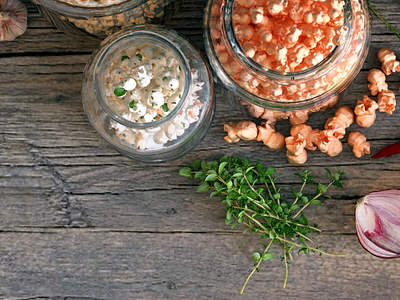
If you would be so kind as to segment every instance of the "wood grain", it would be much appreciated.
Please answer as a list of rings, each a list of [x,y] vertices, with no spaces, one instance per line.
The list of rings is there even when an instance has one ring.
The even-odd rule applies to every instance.
[[[317,151],[310,154],[305,167],[326,183],[325,167],[333,170],[338,167],[346,172],[345,189],[331,189],[332,200],[324,200],[324,206],[311,208],[308,214],[309,221],[317,223],[324,233],[314,237],[316,244],[333,253],[346,253],[346,258],[296,256],[291,266],[287,289],[283,290],[284,267],[278,258],[263,264],[260,273],[252,278],[244,294],[239,296],[238,291],[253,265],[251,253],[263,249],[259,237],[243,233],[239,226],[232,230],[224,224],[224,206],[216,198],[194,193],[198,182],[177,175],[180,168],[196,159],[211,160],[226,155],[244,157],[276,167],[282,175],[278,182],[287,197],[291,189],[300,187],[294,173],[300,169],[287,163],[284,151],[270,152],[259,142],[224,143],[223,123],[243,119],[243,113],[233,109],[229,99],[231,94],[218,83],[216,87],[217,110],[209,134],[193,152],[176,161],[149,166],[123,157],[98,136],[90,124],[82,107],[80,91],[83,69],[92,52],[100,43],[67,36],[47,23],[37,12],[32,4],[26,1],[29,12],[29,27],[25,34],[14,41],[0,43],[0,299],[38,299],[71,300],[86,299],[285,299],[398,299],[400,260],[382,260],[368,254],[358,243],[354,226],[354,206],[358,198],[371,191],[399,187],[400,165],[398,155],[373,161],[368,155],[357,160],[344,140],[343,153],[336,157],[329,157]],[[392,48],[399,57],[399,44],[380,22],[373,18],[371,47],[365,63],[341,104],[354,108],[358,99],[368,93],[366,77],[369,69],[380,67],[376,54],[381,47]],[[380,112],[373,127],[365,129],[353,124],[349,129],[363,132],[371,144],[372,153],[400,139],[400,113],[397,109],[392,116]],[[202,13],[206,1],[187,0],[176,16],[166,24],[189,36],[203,52]],[[400,6],[397,0],[375,2],[394,26],[400,29]],[[322,128],[325,121],[335,110],[311,116],[310,126]],[[400,74],[396,73],[386,78],[390,88],[399,96]],[[277,125],[277,129],[287,135],[291,126],[285,121]],[[280,248],[272,251],[279,257]]]

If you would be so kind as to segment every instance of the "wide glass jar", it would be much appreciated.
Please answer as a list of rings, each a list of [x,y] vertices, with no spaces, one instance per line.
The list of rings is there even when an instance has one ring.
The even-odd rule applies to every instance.
[[[147,24],[128,27],[104,40],[91,57],[85,68],[82,90],[84,108],[93,127],[103,138],[125,156],[143,162],[157,162],[175,159],[186,154],[195,148],[208,132],[215,109],[213,82],[208,64],[197,48],[184,36],[178,32],[160,25]]]
[[[206,51],[213,70],[224,86],[235,93],[234,102],[239,108],[252,117],[265,119],[272,123],[289,117],[292,125],[305,122],[311,112],[320,111],[332,106],[338,102],[339,96],[349,85],[359,72],[367,55],[371,38],[370,19],[366,0],[347,0],[343,1],[341,44],[333,45],[323,60],[310,67],[304,67],[300,70],[273,69],[261,63],[259,58],[263,55],[267,59],[272,57],[268,51],[268,46],[274,42],[256,45],[256,55],[249,53],[249,47],[240,44],[237,36],[238,30],[235,25],[246,17],[239,14],[244,11],[254,12],[247,24],[263,12],[257,6],[260,1],[240,1],[246,8],[239,12],[235,12],[235,0],[209,0],[205,11],[204,22],[204,35]],[[276,29],[284,32],[287,36],[297,30],[298,24],[294,26],[288,15],[283,15],[282,19],[289,24]],[[307,0],[289,1],[289,5],[297,9],[305,8],[305,3],[312,5],[313,1]],[[288,46],[287,55],[282,57],[290,59],[290,54],[294,52],[293,44]],[[268,1],[263,5],[278,3],[282,5],[288,5],[288,1]],[[259,36],[261,41],[262,32],[256,31],[251,39],[256,41]],[[246,34],[243,28],[250,28],[242,25],[240,35]],[[278,40],[278,45],[274,44],[275,50],[281,47]],[[325,1],[320,2],[314,1],[318,6]],[[271,60],[279,58],[276,54]],[[313,32],[307,36],[313,38]],[[264,6],[264,20],[266,14]],[[310,54],[314,51],[310,47]],[[314,28],[311,23],[309,27]]]
[[[37,5],[39,12],[56,27],[65,33],[76,36],[90,36],[103,39],[109,35],[114,33],[122,28],[135,24],[145,24],[149,23],[156,24],[162,24],[171,18],[179,9],[185,0],[33,0]]]

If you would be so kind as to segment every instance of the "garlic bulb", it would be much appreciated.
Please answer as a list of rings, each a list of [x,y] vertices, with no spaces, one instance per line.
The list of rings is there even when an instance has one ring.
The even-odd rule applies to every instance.
[[[356,229],[358,238],[362,246],[373,255],[383,258],[391,258],[400,257],[400,189],[392,189],[369,193],[357,202],[355,214],[356,218]]]
[[[25,5],[19,0],[0,0],[0,41],[10,41],[14,40],[17,36],[22,35],[26,31],[27,25],[27,9]]]

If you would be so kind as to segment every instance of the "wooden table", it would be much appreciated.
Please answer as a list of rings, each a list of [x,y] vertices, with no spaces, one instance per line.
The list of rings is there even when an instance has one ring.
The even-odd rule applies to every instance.
[[[329,193],[334,197],[308,212],[310,222],[318,223],[323,233],[313,239],[330,252],[347,254],[346,258],[294,255],[286,290],[281,288],[284,277],[284,267],[279,258],[261,264],[261,271],[252,278],[242,296],[237,293],[253,266],[252,252],[263,250],[260,237],[247,233],[239,226],[232,230],[224,224],[225,209],[218,199],[195,193],[198,182],[177,175],[180,168],[196,159],[208,160],[217,159],[224,155],[244,157],[275,167],[282,176],[278,183],[285,189],[300,187],[294,172],[301,169],[288,164],[284,151],[272,152],[257,141],[229,144],[224,141],[223,123],[243,119],[242,113],[232,109],[227,99],[228,92],[220,85],[216,86],[217,109],[211,130],[198,147],[187,156],[172,162],[149,166],[123,157],[101,138],[91,126],[82,107],[80,92],[83,68],[98,43],[71,37],[54,28],[39,15],[31,3],[27,3],[30,23],[26,33],[12,42],[0,42],[0,299],[280,299],[400,299],[400,260],[383,260],[370,255],[358,243],[354,225],[354,208],[356,200],[370,191],[400,187],[400,156],[371,160],[369,154],[357,160],[345,140],[342,154],[331,158],[317,151],[310,154],[304,167],[326,182],[325,168],[340,168],[347,173],[344,190],[335,188]],[[383,47],[391,48],[400,56],[399,41],[374,17],[370,50],[366,62],[341,105],[355,106],[357,99],[368,93],[366,77],[369,69],[381,66],[377,59],[377,51]],[[371,143],[372,153],[400,139],[400,108],[392,116],[379,112],[374,126],[365,130],[354,124],[348,129],[362,131]],[[205,1],[189,0],[168,24],[188,36],[204,51],[202,32],[202,17]],[[400,3],[396,0],[380,1],[375,3],[396,28],[400,28]],[[399,72],[388,77],[389,87],[399,96],[400,76]],[[334,110],[314,117],[310,124],[321,129],[327,117],[333,115]],[[287,121],[276,127],[287,136],[290,127]],[[279,257],[280,250],[276,246],[273,250]]]

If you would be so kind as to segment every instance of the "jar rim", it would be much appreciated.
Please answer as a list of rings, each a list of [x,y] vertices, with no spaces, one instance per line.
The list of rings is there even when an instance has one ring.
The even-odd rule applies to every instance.
[[[143,26],[136,25],[127,28],[108,38],[101,43],[108,46],[104,47],[100,46],[95,56],[98,58],[91,62],[95,64],[94,69],[93,84],[95,92],[95,95],[101,106],[113,120],[131,129],[142,130],[162,126],[176,116],[182,109],[187,101],[191,91],[191,86],[192,78],[190,68],[182,52],[172,43],[165,37],[157,33],[139,28]],[[100,77],[108,70],[109,65],[104,65],[103,61],[112,55],[111,62],[123,51],[133,46],[135,40],[140,43],[147,38],[151,38],[170,50],[174,53],[174,57],[178,60],[181,67],[184,79],[185,85],[184,89],[182,93],[181,99],[168,115],[165,116],[158,120],[142,123],[129,121],[121,116],[109,107],[105,101],[104,84]],[[125,45],[128,46],[120,49],[121,45]]]
[[[117,14],[123,11],[133,9],[147,2],[149,0],[125,0],[119,3],[107,5],[108,6],[99,6],[95,7],[91,6],[83,6],[73,5],[63,1],[57,0],[36,0],[39,4],[44,6],[52,10],[60,13],[68,17],[79,18],[98,17],[102,17]]]

